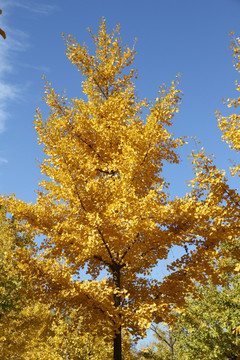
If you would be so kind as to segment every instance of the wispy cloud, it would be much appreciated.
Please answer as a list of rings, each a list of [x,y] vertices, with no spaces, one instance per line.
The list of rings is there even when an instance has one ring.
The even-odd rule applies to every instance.
[[[8,102],[11,100],[15,100],[20,97],[20,90],[18,86],[13,84],[9,84],[1,80],[1,77],[0,79],[0,133],[2,133],[5,129],[6,120],[8,119],[9,115],[7,108]],[[1,62],[1,58],[0,56],[0,60]]]
[[[3,6],[14,7],[12,6],[22,8],[26,10],[40,14],[46,15],[57,9],[58,8],[54,5],[39,3],[35,0],[4,0],[1,2],[5,5]]]
[[[20,63],[21,67],[32,69],[40,72],[45,74],[46,73],[50,71],[50,68],[46,66],[43,66],[39,65],[39,66],[28,64],[24,63],[26,64]]]
[[[13,101],[17,100],[21,97],[23,92],[22,85],[20,86],[12,81],[10,76],[15,70],[16,65],[14,61],[17,52],[21,51],[25,51],[30,47],[29,35],[22,31],[8,26],[8,14],[11,13],[11,8],[17,7],[45,16],[57,9],[56,6],[42,3],[35,0],[2,0],[0,6],[4,13],[0,17],[0,26],[6,33],[7,37],[6,41],[0,36],[0,134],[5,130],[7,120],[10,115],[8,110],[9,106],[9,101]],[[17,66],[28,67],[40,71],[46,72],[47,68],[35,65],[18,63]]]
[[[17,52],[26,50],[28,46],[27,43],[27,34],[21,31],[17,31],[8,27],[6,19],[3,12],[1,16],[1,27],[5,31],[7,35],[7,39],[0,38],[0,133],[5,130],[5,124],[8,117],[9,117],[7,109],[9,101],[14,101],[20,98],[20,88],[17,84],[10,80],[9,76],[14,70],[14,63],[13,59],[15,58],[14,54]]]
[[[0,157],[0,164],[3,163],[8,163],[8,160],[2,157]]]

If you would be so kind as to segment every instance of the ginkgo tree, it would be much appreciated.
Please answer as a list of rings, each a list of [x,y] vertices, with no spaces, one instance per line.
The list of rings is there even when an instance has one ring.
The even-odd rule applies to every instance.
[[[179,106],[182,93],[177,88],[178,80],[173,81],[169,89],[162,85],[154,101],[139,99],[135,92],[134,80],[138,75],[131,68],[135,55],[135,50],[122,45],[118,25],[111,34],[107,34],[106,21],[102,18],[97,35],[91,33],[96,49],[95,55],[90,55],[87,45],[80,45],[72,36],[64,37],[67,48],[66,55],[82,74],[83,97],[68,99],[65,94],[59,96],[50,83],[46,82],[44,99],[50,110],[48,118],[44,121],[41,111],[37,109],[35,126],[40,144],[44,145],[45,159],[40,166],[44,179],[40,182],[35,204],[26,203],[11,196],[2,199],[9,212],[15,216],[21,224],[18,230],[27,231],[35,235],[43,235],[43,240],[35,256],[23,256],[22,266],[36,288],[40,300],[49,302],[54,307],[77,309],[85,305],[89,329],[93,328],[113,338],[113,360],[122,360],[121,332],[123,328],[135,337],[142,336],[153,320],[158,322],[167,317],[173,301],[183,306],[185,291],[191,288],[191,276],[203,281],[205,274],[215,272],[208,259],[215,256],[215,249],[227,231],[227,224],[221,222],[224,210],[230,200],[219,184],[225,184],[224,174],[215,168],[211,160],[203,153],[193,155],[195,177],[192,181],[193,190],[183,198],[170,199],[168,192],[168,184],[162,174],[164,163],[179,163],[178,148],[186,141],[182,138],[174,138],[168,129]],[[170,250],[174,245],[186,247],[186,254],[171,267],[171,274],[161,281],[148,276],[154,267],[167,258]],[[194,245],[195,251],[190,254],[186,245]],[[84,271],[88,273],[89,279],[84,281]]]

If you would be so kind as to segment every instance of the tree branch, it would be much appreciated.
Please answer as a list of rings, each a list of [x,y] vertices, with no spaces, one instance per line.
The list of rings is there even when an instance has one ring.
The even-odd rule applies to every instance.
[[[98,260],[109,267],[110,269],[112,266],[113,265],[107,262],[108,261],[103,260],[101,256],[97,255],[92,256],[97,260]]]
[[[97,227],[98,232],[101,238],[103,243],[104,243],[105,248],[106,248],[109,255],[112,261],[115,262],[114,258],[113,257],[109,247],[105,240],[103,235],[100,229]]]
[[[139,239],[140,233],[138,233],[135,239],[127,248],[122,256],[120,260],[122,261],[124,259],[128,252],[133,246],[137,241]]]

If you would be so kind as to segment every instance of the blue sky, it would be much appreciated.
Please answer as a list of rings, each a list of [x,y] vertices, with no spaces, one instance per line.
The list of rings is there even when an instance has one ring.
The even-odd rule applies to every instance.
[[[234,81],[239,77],[232,65],[231,53],[228,49],[230,42],[228,34],[231,30],[240,35],[240,0],[165,0],[131,1],[97,0],[88,1],[78,0],[46,0],[40,2],[36,0],[1,0],[1,6],[3,13],[0,18],[0,26],[7,32],[7,40],[0,39],[0,194],[7,194],[12,192],[25,201],[35,201],[35,192],[40,172],[38,165],[43,156],[41,147],[37,143],[37,139],[32,124],[37,105],[44,108],[42,100],[44,83],[40,75],[45,74],[58,92],[66,88],[70,97],[81,97],[81,76],[71,64],[64,54],[65,48],[61,35],[62,32],[75,36],[80,43],[85,42],[93,49],[91,38],[86,30],[87,26],[96,31],[101,17],[105,16],[110,32],[116,24],[120,23],[123,42],[131,46],[137,36],[135,69],[140,73],[136,83],[139,97],[155,98],[160,84],[165,82],[168,86],[178,73],[182,74],[180,87],[184,94],[179,115],[175,117],[173,131],[177,136],[183,135],[196,136],[208,152],[216,154],[216,163],[221,168],[229,166],[227,159],[234,156],[225,143],[221,143],[221,136],[214,113],[216,109],[227,111],[222,105],[221,98],[236,96]],[[171,192],[175,195],[184,193],[184,181],[191,178],[190,165],[184,158],[196,145],[191,141],[189,146],[183,151],[183,161],[179,168],[167,168],[166,174],[172,182]]]
[[[0,194],[7,194],[14,192],[21,200],[35,202],[35,191],[40,174],[39,162],[43,157],[42,149],[37,143],[37,138],[32,125],[36,107],[45,108],[42,101],[44,85],[41,75],[45,74],[56,90],[60,92],[65,88],[70,97],[81,97],[81,76],[71,64],[64,54],[65,47],[60,33],[71,34],[77,38],[80,43],[86,42],[93,51],[92,40],[85,28],[89,27],[96,32],[100,18],[104,16],[110,32],[117,23],[121,23],[121,34],[124,42],[131,47],[137,37],[135,67],[139,74],[136,84],[139,97],[154,99],[157,95],[159,85],[165,82],[168,86],[178,73],[182,73],[180,88],[184,94],[179,114],[175,118],[172,130],[176,136],[197,136],[208,153],[216,154],[216,163],[221,169],[229,166],[228,159],[235,157],[226,144],[221,141],[221,135],[214,112],[217,108],[227,114],[227,109],[222,106],[222,98],[237,96],[233,82],[239,77],[232,65],[231,53],[228,49],[230,44],[229,32],[233,30],[240,37],[240,0],[123,0],[119,1],[109,0],[42,0],[2,0],[0,4],[3,13],[0,17],[0,27],[6,31],[7,40],[0,38]],[[170,188],[173,195],[182,195],[185,191],[184,181],[191,179],[190,163],[185,158],[195,147],[193,140],[182,152],[183,160],[180,166],[167,167],[165,174],[172,183]],[[232,185],[238,187],[237,181]]]

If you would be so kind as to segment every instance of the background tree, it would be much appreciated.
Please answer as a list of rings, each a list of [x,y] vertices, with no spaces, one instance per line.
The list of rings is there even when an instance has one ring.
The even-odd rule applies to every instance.
[[[36,360],[40,359],[49,360],[54,359],[58,360],[62,359],[54,348],[49,345],[49,341],[52,334],[51,329],[51,325],[53,321],[53,314],[49,310],[47,306],[36,302],[35,304],[30,302],[25,302],[25,303],[18,312],[11,310],[9,313],[2,317],[0,324],[0,353],[1,359],[11,360],[15,358],[19,359]]]
[[[41,110],[37,110],[35,125],[40,143],[44,145],[46,157],[41,166],[42,173],[45,177],[39,185],[36,204],[28,204],[9,196],[2,201],[21,224],[19,230],[45,236],[37,254],[31,257],[22,255],[25,262],[25,272],[37,290],[37,295],[41,302],[51,303],[53,308],[77,309],[84,304],[89,318],[89,331],[92,326],[102,334],[113,338],[113,360],[122,360],[122,329],[137,337],[142,336],[152,320],[159,322],[171,316],[171,309],[174,303],[183,306],[186,292],[193,288],[191,278],[195,278],[199,281],[205,281],[208,273],[214,277],[215,271],[209,259],[216,256],[216,247],[230,231],[224,214],[231,200],[222,186],[226,181],[224,175],[203,152],[193,156],[195,177],[192,181],[193,190],[183,198],[170,199],[167,182],[162,175],[164,163],[179,163],[177,148],[185,143],[183,139],[175,139],[168,129],[172,124],[173,114],[177,112],[181,94],[174,81],[169,89],[164,86],[160,87],[158,96],[154,101],[140,100],[136,95],[133,81],[137,74],[134,70],[126,71],[134,60],[135,50],[122,46],[118,27],[111,34],[107,34],[105,21],[101,20],[98,35],[92,35],[96,48],[95,56],[90,55],[86,46],[82,46],[70,36],[66,38],[67,56],[85,78],[83,85],[84,99],[74,98],[70,100],[64,95],[59,96],[47,81],[44,100],[50,108],[50,114],[46,122],[42,118]],[[166,259],[170,250],[175,244],[186,249],[185,255],[170,266],[171,274],[162,281],[146,277],[159,262]],[[81,269],[86,269],[90,280],[83,280]],[[194,251],[188,251],[188,245],[194,245]],[[233,216],[227,212],[232,221]]]
[[[236,271],[236,265],[239,260],[239,253],[240,245],[239,240],[233,246],[226,241],[222,246],[228,249],[230,255],[215,262],[216,271],[220,267],[224,273],[222,275],[223,283],[222,287],[213,283],[210,277],[207,285],[196,285],[197,292],[188,297],[187,302],[187,306],[184,312],[180,313],[177,323],[175,325],[175,334],[177,341],[177,353],[179,358],[188,360],[195,359],[231,359],[236,360],[240,358],[240,345],[239,328],[240,306],[240,279],[238,271]],[[235,271],[228,271],[235,267]]]
[[[21,236],[18,233],[14,219],[7,218],[5,209],[0,206],[0,318],[7,313],[13,310],[16,311],[21,307],[25,300],[26,286],[26,282],[20,271],[18,259],[18,253],[23,247],[27,249],[32,242],[30,236],[26,234]]]
[[[172,326],[172,330],[155,328],[156,339],[147,347],[141,350],[139,354],[140,358],[144,359],[159,360],[170,360],[174,359],[185,360],[208,360],[221,359],[225,360],[229,359],[236,360],[240,358],[240,344],[239,327],[240,305],[240,289],[239,274],[225,274],[225,285],[221,287],[214,285],[211,281],[206,285],[196,285],[197,291],[188,296],[186,309],[180,312],[176,318],[176,322]]]
[[[239,359],[240,355],[240,338],[236,328],[239,326],[240,306],[240,290],[239,275],[234,275],[228,284],[220,289],[211,283],[207,286],[202,286],[198,288],[199,298],[190,297],[188,300],[188,306],[185,312],[180,315],[179,319],[177,335],[178,349],[178,355],[179,359],[184,359],[189,360],[194,359],[198,360],[211,359]]]
[[[16,358],[20,360],[38,360],[42,359],[47,360],[61,360],[65,359],[72,360],[100,360],[104,359],[109,360],[113,358],[113,350],[111,342],[108,338],[100,335],[92,329],[91,333],[87,332],[86,321],[84,314],[80,315],[74,311],[69,310],[67,314],[51,311],[48,306],[37,301],[33,302],[28,301],[19,312],[12,311],[5,315],[0,323],[0,358],[5,360]],[[138,358],[132,349],[132,344],[129,337],[123,336],[124,360],[137,360]]]
[[[161,360],[171,360],[176,359],[176,350],[175,352],[176,344],[176,339],[174,335],[174,332],[167,327],[166,326],[161,328],[152,324],[151,329],[153,332],[156,340],[152,342],[149,346],[142,349],[139,353],[139,355],[141,359]]]

